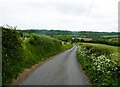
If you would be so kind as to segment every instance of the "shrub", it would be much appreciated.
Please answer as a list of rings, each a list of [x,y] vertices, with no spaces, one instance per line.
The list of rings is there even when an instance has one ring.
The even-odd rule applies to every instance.
[[[116,55],[117,49],[116,51],[112,48],[114,47],[105,46],[101,45],[97,45],[83,44],[84,45],[79,45],[78,48],[77,54],[78,60],[85,70],[90,79],[93,84],[97,86],[106,85],[119,85],[120,83],[120,77],[119,79],[120,73],[120,62],[119,57],[116,61],[114,60],[117,56],[118,57],[118,55]]]
[[[11,83],[12,80],[18,78],[19,74],[25,70],[25,69],[30,68],[34,65],[40,62],[45,60],[51,56],[52,56],[63,51],[72,47],[72,45],[70,44],[61,44],[61,41],[54,38],[48,37],[48,36],[32,34],[26,34],[28,37],[24,39],[23,34],[14,29],[2,28],[3,32],[2,41],[3,45],[2,50],[2,62],[3,66],[2,77],[2,81],[3,85],[7,85]]]
[[[20,40],[18,32],[14,29],[12,29],[2,28],[2,65],[3,69],[2,71],[3,85],[10,82],[11,78],[15,77],[17,76],[19,71],[21,71],[21,68],[16,66],[19,64],[18,63],[22,62],[23,58],[23,54],[22,51],[23,51],[21,43],[23,42]]]

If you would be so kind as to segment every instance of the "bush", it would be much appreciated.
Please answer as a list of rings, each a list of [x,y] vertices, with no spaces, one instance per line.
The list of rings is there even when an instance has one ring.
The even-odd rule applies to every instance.
[[[23,51],[21,43],[22,43],[22,42],[19,37],[18,32],[14,29],[12,29],[2,28],[2,65],[3,69],[2,71],[3,85],[10,82],[11,78],[15,77],[17,76],[19,71],[21,71],[21,68],[17,67],[18,63],[22,62],[23,58],[23,54],[22,51]]]
[[[93,84],[97,86],[106,85],[120,85],[120,77],[119,79],[120,73],[120,61],[116,52],[118,52],[116,48],[117,47],[111,47],[102,45],[98,45],[82,44],[84,45],[79,45],[77,53],[78,60],[85,70],[90,79]]]
[[[2,62],[3,66],[2,77],[2,81],[3,85],[7,85],[11,83],[12,80],[18,78],[19,74],[25,70],[26,68],[30,68],[34,65],[40,62],[45,60],[51,56],[52,56],[63,51],[72,47],[72,45],[70,44],[61,44],[61,41],[54,38],[49,37],[47,36],[32,34],[25,34],[30,37],[28,37],[24,39],[23,34],[19,31],[18,33],[18,31],[14,29],[2,28],[3,32],[2,41],[3,45],[2,50]]]

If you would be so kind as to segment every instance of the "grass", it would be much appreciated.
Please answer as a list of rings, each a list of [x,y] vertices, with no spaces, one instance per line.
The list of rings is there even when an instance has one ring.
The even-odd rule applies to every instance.
[[[119,53],[118,51],[119,47],[106,45],[100,44],[84,43],[79,43],[78,45],[77,56],[78,60],[82,66],[83,68],[86,72],[86,73],[90,79],[93,85],[94,84],[96,86],[101,87],[99,86],[106,85],[116,85],[116,86],[120,85],[120,64]]]
[[[35,40],[34,43],[30,43],[32,42],[30,41],[34,39],[29,38],[27,39],[26,40],[23,45],[25,56],[24,61],[24,65],[25,63],[27,67],[30,67],[35,64],[41,61],[43,61],[50,57],[51,56],[52,56],[59,53],[72,47],[72,44],[69,43],[65,44],[59,44],[62,42],[58,40],[50,37],[44,36],[43,35],[38,37],[40,37],[40,43],[39,40],[36,44]]]
[[[19,37],[18,33],[11,32],[14,30],[5,30],[4,35],[4,40],[3,51],[2,51],[4,58],[4,60],[2,60],[3,65],[2,80],[2,84],[5,85],[9,85],[12,81],[13,80],[18,78],[19,74],[23,72],[26,69],[30,68],[34,65],[45,60],[50,57],[56,54],[68,49],[72,47],[72,44],[68,43],[65,44],[60,41],[60,40],[53,38],[47,36],[34,34],[30,35],[30,37],[25,38]],[[21,50],[19,50],[19,44],[21,46]],[[9,33],[11,33],[11,37],[7,35],[9,35]],[[21,43],[18,43],[18,41],[21,41]],[[13,50],[15,50],[16,48],[17,52]],[[12,36],[13,34],[14,36],[14,37]],[[7,48],[8,46],[9,48],[9,49]],[[16,39],[13,38],[15,37]],[[17,46],[18,44],[18,47],[15,46]],[[12,46],[14,47],[9,47]],[[18,55],[19,53],[19,57]]]

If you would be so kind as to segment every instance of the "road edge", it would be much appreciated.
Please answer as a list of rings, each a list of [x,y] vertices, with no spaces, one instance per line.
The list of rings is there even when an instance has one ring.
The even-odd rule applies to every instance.
[[[28,77],[38,68],[47,62],[52,59],[56,56],[66,51],[71,49],[72,48],[74,47],[72,45],[72,47],[59,53],[50,57],[43,61],[41,61],[38,63],[34,65],[30,68],[29,69],[25,69],[22,73],[19,74],[17,79],[13,79],[11,83],[10,82],[10,86],[15,85],[19,85],[21,83]]]

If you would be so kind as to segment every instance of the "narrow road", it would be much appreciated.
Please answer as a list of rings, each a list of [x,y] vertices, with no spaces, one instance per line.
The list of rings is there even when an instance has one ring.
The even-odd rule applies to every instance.
[[[77,61],[76,54],[77,46],[75,45],[74,44],[73,48],[70,49],[66,51],[55,56],[53,56],[55,57],[41,66],[35,71],[19,85],[90,85],[90,83],[83,71],[81,67]]]

